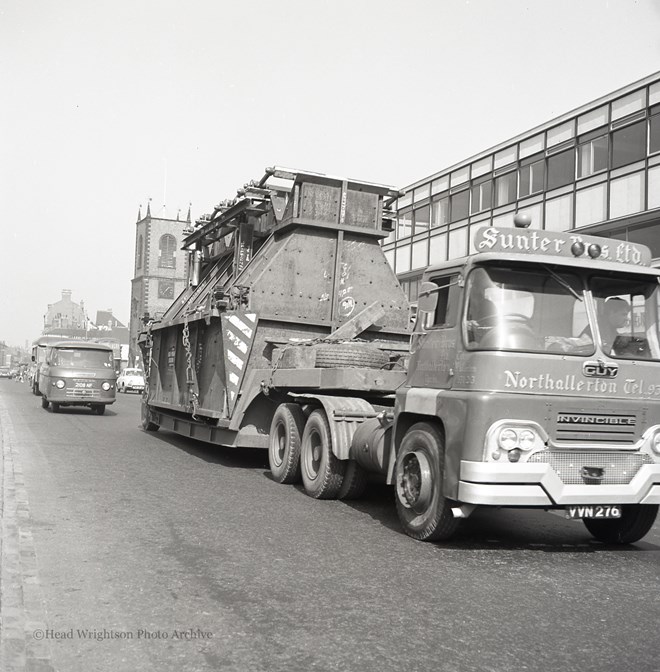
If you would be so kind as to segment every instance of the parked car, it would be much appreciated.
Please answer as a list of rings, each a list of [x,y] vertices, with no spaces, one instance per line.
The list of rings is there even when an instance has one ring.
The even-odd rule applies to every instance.
[[[144,373],[142,370],[135,368],[125,368],[120,374],[117,380],[117,391],[126,393],[129,391],[133,391],[140,392],[144,391],[145,385]]]
[[[11,371],[10,367],[2,366],[4,367],[0,367],[0,378],[11,378]]]

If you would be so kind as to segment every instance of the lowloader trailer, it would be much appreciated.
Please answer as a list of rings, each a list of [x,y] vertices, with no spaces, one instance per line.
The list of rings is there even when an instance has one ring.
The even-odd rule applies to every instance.
[[[424,274],[413,328],[410,306],[379,245],[396,223],[387,206],[399,193],[390,187],[290,169],[272,168],[198,222],[182,244],[189,257],[189,285],[160,320],[150,321],[140,340],[147,378],[141,421],[148,432],[163,428],[222,446],[266,447],[273,479],[283,484],[302,482],[306,493],[320,499],[359,497],[371,477],[394,485],[396,509],[405,532],[418,540],[447,540],[477,506],[539,508],[582,522],[594,537],[606,543],[633,543],[653,527],[660,502],[660,415],[659,270],[650,266],[651,254],[645,246],[576,234],[538,231],[520,214],[512,228],[485,226],[475,234],[470,256],[430,266]]]

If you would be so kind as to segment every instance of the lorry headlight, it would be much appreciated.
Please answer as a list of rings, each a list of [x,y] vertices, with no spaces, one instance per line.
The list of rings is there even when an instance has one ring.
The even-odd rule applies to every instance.
[[[509,428],[505,428],[500,431],[498,438],[498,444],[500,448],[507,451],[511,450],[516,447],[517,443],[517,434],[513,429]]]
[[[536,439],[536,435],[532,430],[528,429],[524,429],[519,432],[519,440],[518,445],[522,451],[527,451],[531,450],[534,446]]]
[[[65,383],[63,379],[62,381],[61,379],[56,381],[55,385],[58,389],[62,389],[65,387]]]
[[[660,455],[660,432],[656,432],[651,442],[651,446],[654,452],[655,452]]]
[[[484,461],[496,461],[506,457],[510,462],[526,461],[534,452],[545,449],[547,445],[548,437],[544,429],[536,422],[512,419],[496,421],[488,430],[485,441],[484,450]]]
[[[102,389],[105,391],[107,391],[111,389],[112,385],[108,382],[104,382],[103,384],[102,382]]]

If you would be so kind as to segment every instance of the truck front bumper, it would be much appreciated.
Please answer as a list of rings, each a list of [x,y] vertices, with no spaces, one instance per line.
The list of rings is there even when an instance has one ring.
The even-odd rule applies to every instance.
[[[550,465],[534,463],[497,464],[468,461],[461,461],[460,478],[458,490],[458,500],[463,503],[497,506],[558,506],[592,504],[660,504],[660,464],[643,464],[627,484],[565,484]]]

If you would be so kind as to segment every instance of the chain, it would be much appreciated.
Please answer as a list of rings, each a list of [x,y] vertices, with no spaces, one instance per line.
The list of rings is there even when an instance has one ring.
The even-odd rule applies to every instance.
[[[143,395],[144,399],[147,400],[149,395],[150,379],[150,374],[152,359],[153,343],[153,339],[151,330],[152,326],[152,321],[149,321],[147,325],[146,343],[147,347],[147,356],[144,362],[145,384]]]
[[[190,345],[189,328],[187,317],[186,316],[182,334],[182,342],[186,352],[186,379],[188,387],[188,390],[192,405],[192,416],[193,420],[197,420],[198,418],[196,414],[199,407],[199,397],[197,392],[194,388],[195,384],[192,353]]]

